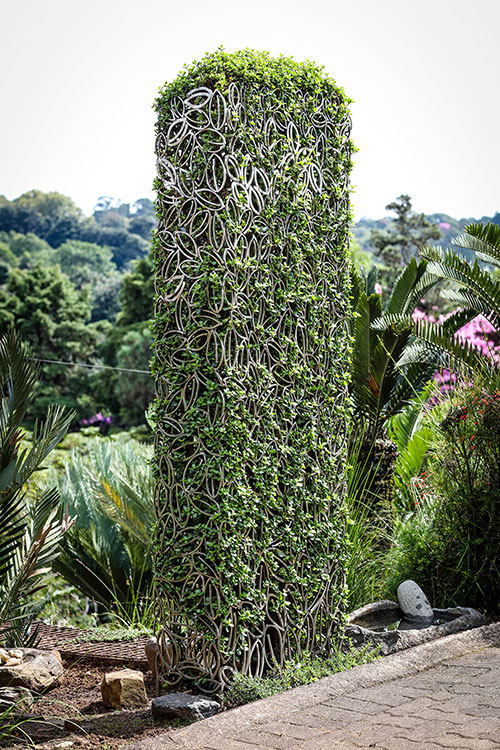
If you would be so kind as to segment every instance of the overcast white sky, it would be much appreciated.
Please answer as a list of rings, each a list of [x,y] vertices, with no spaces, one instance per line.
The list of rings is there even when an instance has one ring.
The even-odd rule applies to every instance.
[[[478,217],[500,211],[498,184],[500,168],[498,28],[500,20],[500,0],[336,0],[175,0],[24,0],[18,3],[2,1],[1,85],[0,192],[12,199],[30,188],[66,193],[89,214],[99,195],[110,195],[128,201],[152,195],[154,114],[151,107],[160,84],[175,77],[183,65],[222,45],[229,51],[249,47],[319,62],[355,102],[352,106],[353,138],[360,151],[355,156],[353,205],[355,217],[385,215],[384,206],[402,192],[412,195],[415,209],[429,213],[441,211],[457,217]]]

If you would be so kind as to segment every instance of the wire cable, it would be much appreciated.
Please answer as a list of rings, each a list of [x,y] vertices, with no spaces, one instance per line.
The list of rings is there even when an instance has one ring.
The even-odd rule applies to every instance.
[[[43,359],[35,357],[31,357],[30,360],[33,361],[37,361],[43,363],[49,363],[60,364],[68,366],[73,366],[89,368],[94,369],[105,369],[119,371],[124,372],[137,373],[141,373],[151,375],[150,371],[109,366],[101,365],[79,363],[57,360]]]

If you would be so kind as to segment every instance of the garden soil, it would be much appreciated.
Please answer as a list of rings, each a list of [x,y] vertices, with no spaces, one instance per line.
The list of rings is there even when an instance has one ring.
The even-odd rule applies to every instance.
[[[171,722],[153,721],[149,704],[142,709],[127,710],[106,708],[102,701],[100,688],[104,673],[128,667],[129,665],[102,666],[73,660],[64,662],[65,671],[57,685],[34,704],[31,710],[30,720],[24,722],[16,735],[0,743],[2,747],[34,746],[39,750],[88,750],[93,749],[111,750],[158,734],[173,726]],[[144,669],[145,687],[150,702],[155,695],[155,686],[152,674]]]

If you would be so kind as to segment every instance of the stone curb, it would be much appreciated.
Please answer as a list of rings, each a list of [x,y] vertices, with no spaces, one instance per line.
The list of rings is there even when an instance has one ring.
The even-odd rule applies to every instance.
[[[248,731],[251,725],[257,730],[259,724],[274,720],[278,716],[300,710],[318,703],[356,691],[427,670],[439,663],[493,646],[500,646],[500,621],[471,630],[447,636],[385,657],[378,661],[356,667],[348,671],[323,678],[312,684],[295,688],[268,698],[236,708],[181,729],[171,731],[132,745],[127,745],[123,750],[161,750],[165,748],[185,748],[189,750],[197,750],[209,743],[212,747],[220,736],[222,749],[228,734],[236,739],[239,732]]]

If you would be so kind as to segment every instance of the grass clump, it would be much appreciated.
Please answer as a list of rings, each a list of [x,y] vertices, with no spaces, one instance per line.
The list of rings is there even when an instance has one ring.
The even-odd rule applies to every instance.
[[[339,649],[330,657],[314,657],[307,651],[298,658],[286,662],[282,667],[278,667],[264,677],[253,677],[237,673],[229,689],[224,696],[224,702],[227,708],[255,701],[295,687],[312,683],[324,677],[347,670],[359,665],[371,662],[379,657],[379,648],[368,645],[356,650],[349,644],[348,650]]]

